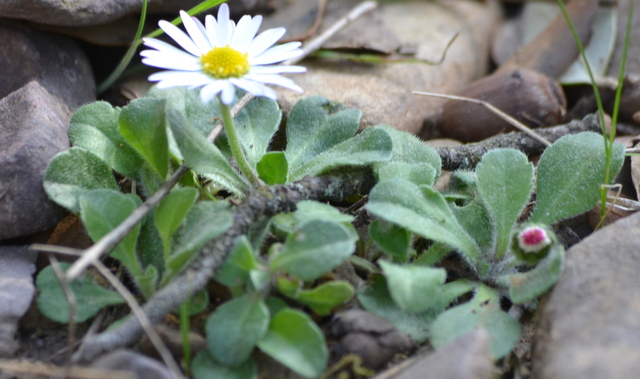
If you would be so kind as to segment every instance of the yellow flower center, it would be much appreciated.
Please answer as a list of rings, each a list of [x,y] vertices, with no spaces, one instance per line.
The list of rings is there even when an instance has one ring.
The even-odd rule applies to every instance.
[[[223,47],[215,47],[201,57],[201,63],[204,73],[205,73],[217,79],[238,78],[247,74],[250,69],[250,65],[248,59],[248,54],[240,52],[228,46]]]

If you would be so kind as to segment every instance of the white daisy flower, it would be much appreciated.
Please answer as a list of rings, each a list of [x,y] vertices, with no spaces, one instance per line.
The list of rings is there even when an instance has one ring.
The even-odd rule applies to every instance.
[[[264,96],[275,100],[277,96],[276,92],[264,84],[275,84],[299,92],[304,91],[291,80],[278,74],[307,72],[305,67],[272,65],[301,55],[300,42],[292,42],[277,46],[272,46],[286,33],[284,28],[269,29],[255,36],[262,21],[262,16],[242,16],[237,25],[229,17],[229,8],[225,2],[219,8],[217,20],[211,15],[206,16],[204,26],[198,19],[190,17],[186,12],[181,11],[180,15],[188,35],[171,23],[163,20],[159,22],[159,27],[186,51],[183,51],[158,39],[144,38],[144,45],[156,50],[145,50],[140,53],[143,64],[168,70],[149,75],[149,80],[157,82],[157,88],[167,88],[177,86],[202,87],[200,94],[203,103],[208,103],[219,93],[223,104],[230,105],[235,97],[235,86],[256,96]]]

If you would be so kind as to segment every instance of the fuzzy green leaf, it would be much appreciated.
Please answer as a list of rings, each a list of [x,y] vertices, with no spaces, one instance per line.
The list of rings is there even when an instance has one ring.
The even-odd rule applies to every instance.
[[[215,360],[209,351],[205,349],[198,354],[193,361],[191,367],[192,374],[195,379],[257,379],[258,375],[258,371],[256,365],[251,359],[235,367],[231,367],[223,365]]]
[[[286,153],[278,151],[276,152],[270,152],[263,155],[261,160],[257,164],[257,172],[260,178],[268,185],[285,184],[288,172],[288,165],[285,154]]]
[[[269,325],[269,311],[265,303],[260,297],[246,294],[240,297],[230,300],[220,306],[216,310],[208,319],[206,324],[207,342],[209,350],[215,359],[228,366],[238,366],[248,359],[256,344],[265,334]]]
[[[443,309],[431,309],[418,314],[409,312],[399,307],[392,298],[389,292],[386,280],[380,275],[376,275],[370,284],[363,289],[359,291],[357,296],[360,303],[365,309],[377,315],[386,319],[390,322],[401,332],[410,336],[415,341],[419,343],[425,341],[429,335],[429,326],[431,323]]]
[[[426,238],[445,243],[460,250],[473,263],[477,263],[480,255],[479,248],[457,221],[453,213],[440,193],[428,187],[419,187],[412,183],[401,179],[396,180],[380,182],[370,192],[369,201],[366,207],[368,211],[385,220],[396,224],[414,233]]]
[[[203,247],[205,243],[215,238],[230,228],[233,223],[233,215],[229,208],[228,203],[224,202],[203,201],[194,205],[186,216],[180,229],[174,235],[172,245],[174,248],[172,253],[166,261],[165,272],[162,281],[163,286],[176,274],[185,267],[194,255]]]
[[[89,235],[94,242],[97,241],[116,227],[130,215],[137,207],[136,201],[132,197],[133,195],[125,195],[118,191],[110,190],[95,190],[79,198],[80,210],[80,217]],[[138,224],[133,229],[114,249],[110,255],[114,258],[120,260],[135,278],[143,276],[143,271],[137,257],[135,245],[140,231],[140,224]]]
[[[413,313],[420,313],[434,307],[432,302],[437,301],[437,297],[446,279],[446,272],[443,268],[438,268],[415,266],[400,266],[381,260],[378,262],[385,276],[390,294],[395,303],[401,308]]]
[[[293,233],[288,236],[281,250],[269,259],[269,266],[272,271],[285,271],[295,277],[308,281],[313,280],[336,267],[354,251],[356,238],[343,226],[333,222],[318,220],[313,220],[304,224]]]
[[[323,333],[308,315],[298,310],[287,308],[276,314],[272,319],[267,333],[258,343],[258,347],[264,352],[287,367],[299,374],[308,377],[316,377],[324,371],[328,361],[328,352]]]
[[[304,164],[293,168],[290,162],[289,181],[298,180],[305,176],[316,176],[331,169],[343,166],[365,165],[366,164],[388,160],[391,155],[392,145],[392,140],[386,131],[376,129],[368,129],[358,135],[332,147],[309,160]]]
[[[449,309],[438,316],[431,326],[430,340],[435,349],[440,349],[457,338],[479,327],[485,328],[490,337],[489,345],[491,354],[496,360],[508,354],[520,338],[520,323],[501,309],[499,293],[495,290],[480,284],[473,299],[466,303]]]
[[[162,239],[164,250],[164,258],[167,259],[171,251],[171,238],[182,222],[187,213],[196,202],[198,195],[198,191],[194,188],[180,188],[174,190],[161,201],[156,210],[154,216],[155,225]]]
[[[248,184],[241,179],[231,167],[229,163],[215,145],[209,142],[203,134],[194,127],[191,124],[182,114],[172,109],[168,109],[167,114],[170,127],[174,135],[183,157],[188,166],[197,173],[207,176],[236,195],[241,196],[250,189]]]
[[[371,224],[369,228],[369,235],[372,241],[385,253],[393,257],[393,260],[397,262],[406,262],[408,258],[408,254],[411,240],[411,233],[406,229],[391,223],[384,222],[376,218]]]
[[[348,109],[339,103],[333,103],[321,96],[311,96],[299,100],[293,107],[288,118],[286,131],[287,139],[287,146],[286,155],[290,173],[313,158],[337,144],[342,142],[353,136],[356,132],[360,123],[361,111],[356,109]]]
[[[531,222],[551,225],[556,222],[587,211],[592,208],[598,203],[600,186],[604,183],[605,169],[605,156],[603,138],[600,134],[589,132],[565,136],[546,149],[541,158],[538,166],[536,207],[530,219]],[[624,158],[624,146],[615,142],[612,153],[611,181],[621,169]]]
[[[269,146],[271,139],[278,129],[282,116],[282,112],[276,101],[263,97],[257,97],[238,113],[234,120],[237,132],[240,140],[246,153],[246,157],[252,167],[256,168],[257,163],[263,160]]]
[[[168,172],[169,164],[169,151],[166,127],[165,106],[165,101],[156,99],[146,98],[140,98],[133,101],[121,110],[118,120],[118,129],[120,133],[129,144],[146,160],[162,179],[165,179]]]
[[[498,258],[503,257],[507,250],[511,241],[512,230],[517,220],[528,201],[533,187],[534,168],[525,155],[518,150],[510,149],[496,149],[485,154],[477,166],[476,171],[478,190],[482,198],[482,202],[488,211],[495,229],[496,239],[495,253]]]
[[[562,245],[556,244],[550,250],[546,257],[538,263],[536,267],[529,271],[521,273],[512,274],[498,279],[499,282],[503,283],[509,287],[509,296],[511,301],[515,304],[522,304],[538,297],[548,291],[558,280],[562,272],[564,264],[564,249]]]
[[[449,204],[456,218],[460,224],[467,232],[471,237],[479,246],[481,250],[486,257],[490,257],[494,256],[495,246],[496,231],[493,226],[488,212],[484,205],[473,199],[463,206],[458,206],[454,204]]]
[[[206,135],[210,133],[221,118],[219,106],[219,102],[214,100],[206,104],[202,103],[199,92],[188,88],[179,86],[163,89],[159,89],[155,86],[148,91],[147,97],[154,99],[162,99],[166,101],[166,108],[176,111],[189,120],[190,124],[198,130],[202,135]]]
[[[118,293],[106,289],[98,285],[88,274],[68,284],[76,298],[75,316],[74,318],[75,322],[83,322],[94,316],[104,307],[111,305],[125,303]],[[67,323],[69,320],[69,304],[63,290],[60,285],[51,266],[48,266],[38,274],[36,281],[36,286],[39,292],[37,302],[39,310],[50,319],[60,323]],[[67,270],[70,265],[69,263],[59,263],[63,272]]]
[[[258,262],[254,251],[246,235],[242,235],[237,241],[233,249],[213,279],[228,287],[238,286],[244,284],[249,278],[249,272],[254,269],[258,269]]]
[[[306,290],[298,290],[298,281],[278,277],[277,282],[278,289],[287,296],[307,306],[318,315],[325,316],[329,314],[333,308],[346,302],[354,295],[355,291],[353,287],[347,282],[343,281],[332,281],[324,283],[312,289]]]
[[[118,121],[120,110],[112,107],[108,102],[98,101],[86,105],[78,109],[72,118],[69,126],[68,133],[72,145],[87,149],[105,161],[111,168],[119,173],[137,180],[139,176],[139,171],[144,161],[142,157],[126,141],[118,131]]]
[[[377,174],[380,181],[391,177],[402,178],[413,182],[419,185],[434,185],[440,175],[442,163],[439,154],[431,147],[427,145],[411,134],[406,132],[400,131],[388,125],[377,125],[370,129],[378,129],[386,131],[391,137],[393,142],[393,148],[390,160],[374,164],[374,169]]]
[[[96,189],[109,189],[117,191],[118,187],[111,170],[106,163],[97,156],[83,148],[73,147],[69,151],[58,153],[50,162],[44,175],[44,181],[43,185],[46,193],[56,203],[74,213],[79,213],[79,207],[78,198]]]

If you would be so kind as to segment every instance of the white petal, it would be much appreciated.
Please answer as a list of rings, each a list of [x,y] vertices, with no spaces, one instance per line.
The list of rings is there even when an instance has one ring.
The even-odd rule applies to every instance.
[[[201,67],[199,59],[193,56],[182,51],[172,52],[166,51],[148,50],[144,50],[140,52],[140,57],[156,60],[162,60],[171,61],[172,63],[179,64],[178,62],[185,65],[183,69],[192,71],[200,69]]]
[[[205,18],[205,25],[207,36],[212,47],[217,47],[218,45],[217,30],[217,23],[215,19],[212,15],[207,15]]]
[[[300,56],[304,52],[296,47],[301,43],[297,42],[292,42],[286,44],[273,47],[258,56],[248,59],[250,60],[250,64],[254,65],[269,64],[281,62],[294,57]]]
[[[214,81],[214,82],[202,88],[200,93],[201,101],[206,104],[210,102],[217,94],[221,92],[223,88],[227,85],[226,81]]]
[[[159,23],[160,28],[183,48],[188,52],[198,57],[202,55],[201,51],[189,37],[184,32],[174,25],[167,21],[161,20]]]
[[[219,8],[218,12],[216,34],[217,34],[218,44],[217,46],[222,47],[226,46],[229,43],[231,34],[230,26],[229,13],[229,9],[227,4],[223,3]]]
[[[252,18],[248,16],[243,16],[239,22],[237,26],[236,30],[234,34],[234,38],[231,44],[231,47],[240,52],[245,53],[256,34],[259,28],[262,21],[262,16],[256,16]]]
[[[158,87],[165,88],[176,86],[185,86],[196,87],[206,85],[210,83],[212,79],[201,73],[174,71],[163,71],[151,75],[148,79],[150,81],[159,81]]]
[[[251,93],[256,96],[261,96],[270,98],[276,101],[277,97],[276,92],[272,89],[260,83],[254,81],[243,79],[230,79],[231,82],[238,87],[246,91]]]
[[[205,36],[201,31],[201,29],[198,25],[199,23],[201,27],[200,21],[191,17],[184,11],[180,11],[180,15],[182,19],[184,26],[192,40],[201,52],[203,54],[210,50],[212,48],[208,40]]]
[[[166,69],[171,69],[187,71],[199,71],[203,68],[197,63],[189,62],[177,59],[169,59],[168,60],[166,56],[162,56],[162,58],[143,58],[142,63],[149,66]]]
[[[221,100],[222,102],[227,105],[231,105],[231,104],[235,98],[235,88],[229,81],[225,81],[223,82],[227,85],[222,89]]]
[[[277,42],[286,32],[285,28],[273,28],[265,31],[259,34],[250,44],[247,51],[250,57],[255,57],[262,53],[267,49]]]
[[[183,50],[179,49],[172,45],[160,40],[152,38],[143,38],[144,45],[162,52],[165,52],[181,54],[187,57],[193,58],[192,54],[189,54]]]
[[[303,73],[307,71],[307,68],[302,66],[293,66],[273,65],[268,66],[252,66],[250,73],[255,74],[271,74],[292,73]]]
[[[269,84],[273,84],[277,85],[302,93],[303,89],[297,85],[291,79],[278,75],[267,75],[249,74],[244,77],[247,79]]]

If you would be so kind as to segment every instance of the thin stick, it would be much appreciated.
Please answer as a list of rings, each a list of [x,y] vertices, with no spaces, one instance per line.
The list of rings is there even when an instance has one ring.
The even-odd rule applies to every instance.
[[[413,91],[413,94],[433,97],[444,98],[454,100],[464,101],[482,105],[495,114],[515,127],[546,146],[552,145],[549,141],[533,131],[525,125],[521,123],[517,120],[489,103],[481,100],[466,97],[442,94],[426,92]]]
[[[71,289],[69,283],[65,281],[65,276],[56,257],[49,253],[47,256],[51,266],[67,300],[69,309],[67,331],[68,331],[67,342],[66,360],[67,364],[66,368],[67,370],[71,367],[72,349],[76,342],[76,327],[75,318],[77,302],[75,295]]]
[[[167,366],[175,378],[184,378],[179,367],[171,354],[151,324],[149,320],[139,304],[131,293],[119,280],[100,260],[93,262],[93,264],[100,273],[114,288],[125,300],[145,332]]]

